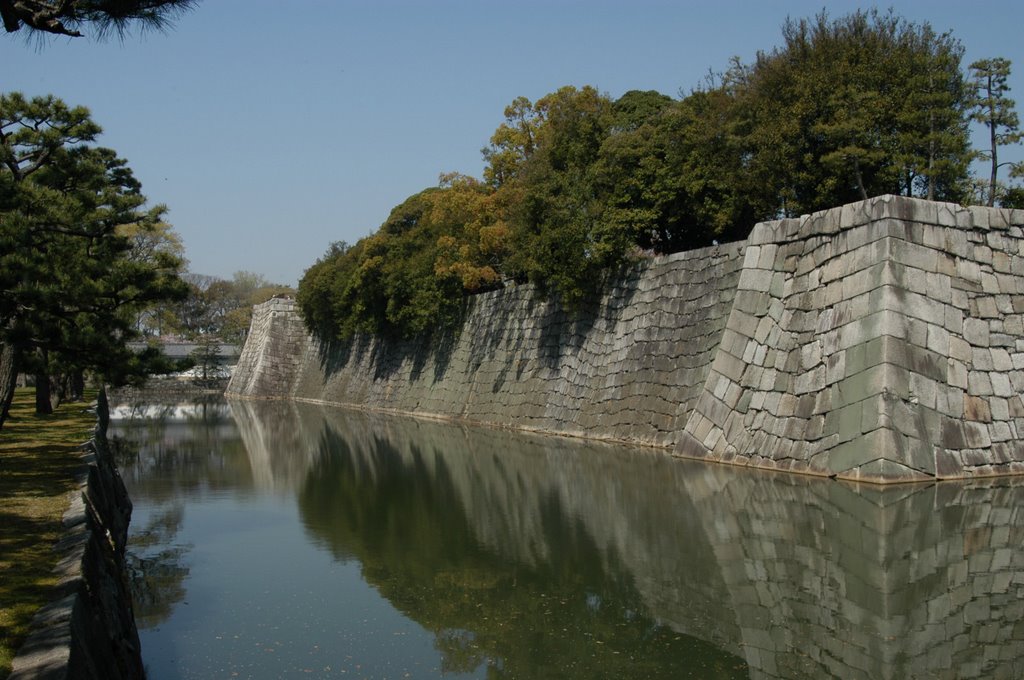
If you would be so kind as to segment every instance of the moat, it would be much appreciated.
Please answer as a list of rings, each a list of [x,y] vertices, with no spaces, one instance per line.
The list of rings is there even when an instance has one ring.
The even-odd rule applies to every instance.
[[[673,459],[664,453],[284,402],[215,401],[193,406],[113,405],[112,437],[120,438],[118,462],[135,505],[131,544],[136,614],[149,678],[273,677],[702,678],[1014,678],[1024,676],[1024,481],[1016,477],[885,488]]]

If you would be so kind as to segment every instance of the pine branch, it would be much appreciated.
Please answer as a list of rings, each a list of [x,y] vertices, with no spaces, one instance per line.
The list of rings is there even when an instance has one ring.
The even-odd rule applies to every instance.
[[[80,37],[84,35],[78,28],[85,25],[94,26],[98,38],[102,39],[115,32],[122,40],[132,25],[137,24],[143,29],[166,30],[176,17],[192,9],[198,4],[198,0],[0,0],[0,17],[7,32],[14,33],[24,27],[46,34]]]

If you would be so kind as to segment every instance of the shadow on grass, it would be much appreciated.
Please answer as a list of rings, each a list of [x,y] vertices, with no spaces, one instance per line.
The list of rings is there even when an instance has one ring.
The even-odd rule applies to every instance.
[[[95,415],[87,411],[82,404],[67,404],[50,416],[35,416],[32,390],[17,390],[10,416],[0,431],[0,496],[3,500],[0,512],[0,678],[7,676],[15,653],[29,631],[30,622],[38,609],[56,596],[54,570],[59,557],[53,548],[61,534],[61,520],[68,506],[69,494],[76,486],[75,474],[81,467],[80,445],[88,439],[95,424]]]
[[[14,511],[6,510],[0,511],[0,570],[0,677],[6,677],[15,653],[27,634],[32,619],[39,607],[56,597],[57,580],[53,570],[57,557],[52,547],[60,537],[61,522],[51,517],[43,518],[27,517],[17,510],[24,509],[22,504]]]
[[[63,493],[73,488],[74,474],[80,467],[80,460],[75,453],[71,458],[50,444],[20,447],[19,455],[12,456],[0,454],[3,470],[0,476],[0,497],[8,499],[20,496],[52,496],[55,492]]]

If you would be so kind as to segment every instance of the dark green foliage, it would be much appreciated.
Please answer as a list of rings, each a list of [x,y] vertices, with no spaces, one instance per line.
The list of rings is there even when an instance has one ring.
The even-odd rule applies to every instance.
[[[511,254],[504,266],[511,276],[533,282],[543,290],[557,294],[568,304],[577,304],[590,291],[597,289],[603,276],[622,261],[634,241],[632,226],[602,221],[602,197],[595,190],[594,167],[614,116],[612,102],[593,88],[566,87],[539,100],[533,107],[539,120],[533,153],[526,158],[508,190],[517,192],[520,201],[509,217],[511,228]]]
[[[1014,186],[1005,190],[1000,198],[1000,207],[1016,209],[1024,209],[1024,187],[1018,186]]]
[[[824,12],[812,20],[786,21],[781,48],[759,54],[753,65],[734,60],[726,71],[679,100],[651,91],[631,91],[614,101],[591,87],[564,87],[534,102],[519,96],[504,110],[505,118],[484,150],[484,182],[469,180],[417,194],[398,207],[381,230],[350,249],[331,251],[308,271],[299,289],[299,303],[311,328],[329,339],[360,332],[417,335],[457,317],[463,295],[514,282],[536,284],[539,293],[576,308],[599,293],[609,277],[637,258],[745,238],[758,221],[803,214],[886,193],[960,202],[970,196],[968,123],[969,91],[961,69],[962,46],[948,34],[937,35],[928,24],[912,24],[890,13],[859,11],[833,21]],[[1019,197],[1008,193],[1003,202],[1009,205]]]
[[[738,130],[731,99],[723,90],[695,92],[683,100],[662,107],[641,123],[612,134],[605,139],[594,172],[596,191],[604,198],[602,218],[608,228],[626,232],[631,229],[637,247],[660,253],[668,253],[709,245],[714,239],[729,240],[745,237],[757,216],[751,202],[752,192],[746,190],[742,171],[743,139]]]
[[[319,337],[327,339],[334,339],[340,337],[340,324],[334,312],[335,299],[341,296],[358,263],[358,253],[347,256],[352,247],[343,242],[336,242],[331,244],[326,254],[306,271],[300,283],[296,297],[307,327]]]
[[[133,335],[133,310],[182,294],[183,288],[175,273],[179,262],[162,257],[157,266],[128,260],[129,241],[113,233],[116,224],[160,219],[161,207],[145,213],[138,211],[144,199],[129,171],[108,149],[81,149],[39,172],[24,184],[19,209],[4,213],[0,237],[8,247],[0,262],[0,277],[3,281],[0,312],[13,322],[10,335],[28,346],[43,347],[62,356],[65,362],[97,370],[116,383],[132,377],[145,358],[133,355],[123,341]]]
[[[375,239],[370,242],[367,253],[369,264],[361,275],[373,294],[361,307],[365,316],[372,318],[377,331],[407,335],[423,333],[436,325],[445,325],[454,319],[462,305],[462,289],[454,276],[435,276],[435,266],[438,256],[438,240],[448,232],[433,217],[431,195],[437,190],[429,189],[411,197],[394,209]],[[382,313],[372,304],[376,299],[385,301]]]
[[[769,185],[777,198],[776,210],[787,216],[810,212],[881,194],[925,195],[944,200],[958,200],[966,197],[969,154],[965,114],[967,92],[960,66],[962,46],[949,35],[936,35],[929,25],[913,25],[895,16],[871,10],[831,21],[824,12],[813,20],[787,21],[783,30],[784,48],[760,54],[737,87],[737,105],[750,124],[750,170]]]
[[[652,90],[645,91],[631,90],[622,95],[612,106],[609,124],[609,133],[613,135],[617,133],[632,131],[651,120],[658,114],[673,105],[674,101],[671,97]]]

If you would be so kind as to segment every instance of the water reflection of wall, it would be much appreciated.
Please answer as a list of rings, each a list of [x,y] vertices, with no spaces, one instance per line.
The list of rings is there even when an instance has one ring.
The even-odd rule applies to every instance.
[[[788,677],[811,661],[822,672],[838,677],[893,678],[912,677],[1019,677],[1024,666],[1024,630],[1019,624],[1023,612],[1024,558],[1013,550],[1024,537],[1011,520],[1019,514],[1024,487],[953,484],[900,490],[854,489],[841,484],[816,483],[797,485],[708,475],[700,486],[688,485],[695,502],[718,519],[706,524],[741,630],[748,661],[770,677]]]
[[[1024,555],[1018,548],[1024,538],[1021,513],[1023,488],[1008,481],[878,490],[803,478],[692,464],[663,456],[542,437],[524,437],[499,430],[475,429],[287,403],[239,402],[232,405],[244,432],[253,469],[273,479],[275,487],[299,488],[311,470],[340,444],[358,461],[370,485],[383,451],[452,486],[477,540],[498,556],[528,564],[544,564],[558,547],[548,543],[545,508],[556,502],[567,522],[579,523],[600,549],[605,569],[628,575],[653,616],[678,631],[704,639],[747,660],[753,677],[1021,677],[1024,667]]]
[[[229,405],[247,451],[255,485],[259,488],[271,490],[294,491],[302,483],[319,454],[321,428],[316,426],[300,427],[300,411],[294,402],[275,401],[271,402],[253,402],[231,401]]]

